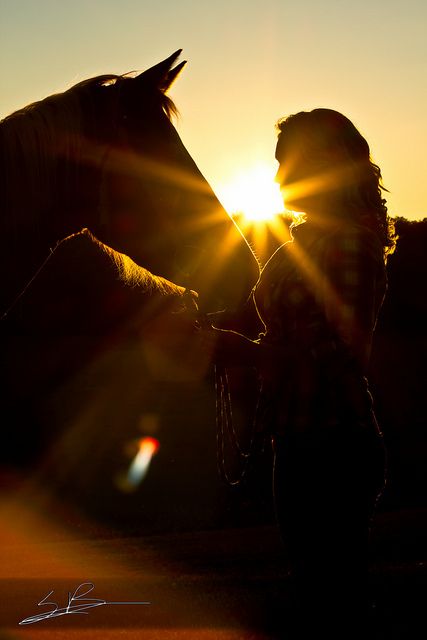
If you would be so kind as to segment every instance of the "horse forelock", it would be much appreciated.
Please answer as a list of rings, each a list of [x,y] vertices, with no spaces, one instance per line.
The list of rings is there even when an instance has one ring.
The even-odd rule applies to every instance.
[[[121,90],[132,87],[132,83],[140,73],[137,71],[132,71],[121,75],[113,74],[107,74],[101,75],[79,82],[68,90],[68,92],[91,92],[96,91],[100,87],[109,87],[113,85],[116,90],[116,96],[119,97]],[[178,115],[178,110],[174,102],[161,87],[147,84],[144,88],[145,97],[154,99],[170,120],[174,117]],[[144,95],[135,95],[135,99],[144,99]]]

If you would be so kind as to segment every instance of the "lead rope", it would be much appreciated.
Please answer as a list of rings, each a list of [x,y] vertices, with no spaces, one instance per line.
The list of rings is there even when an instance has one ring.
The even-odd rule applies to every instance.
[[[252,431],[247,452],[242,448],[234,425],[230,390],[227,369],[221,365],[214,365],[214,373],[216,404],[216,429],[217,451],[217,465],[220,478],[231,487],[240,485],[247,474],[255,454],[263,451],[265,434],[260,427],[261,388],[259,392],[252,423]],[[200,328],[208,330],[213,328],[207,314],[200,312],[190,290],[186,288],[184,295],[186,309],[192,314]],[[226,439],[230,444],[232,452],[237,454],[240,461],[240,469],[235,478],[231,478],[226,461]]]
[[[262,451],[262,447],[257,444],[256,435],[262,435],[258,428],[258,419],[259,399],[256,408],[248,450],[244,451],[241,445],[233,423],[231,400],[227,371],[225,367],[215,365],[216,414],[217,440],[217,461],[219,474],[222,480],[230,486],[239,486],[246,476],[250,467],[250,464],[258,450]],[[225,456],[225,447],[226,435],[231,447],[240,460],[240,469],[235,478],[231,478],[230,474],[227,468]]]
[[[56,243],[56,245],[52,248],[50,248],[49,253],[31,277],[24,286],[22,290],[18,293],[9,305],[1,314],[0,318],[0,322],[4,321],[12,310],[15,308],[21,299],[42,271],[51,258],[53,254],[58,247],[66,238],[64,238]]]

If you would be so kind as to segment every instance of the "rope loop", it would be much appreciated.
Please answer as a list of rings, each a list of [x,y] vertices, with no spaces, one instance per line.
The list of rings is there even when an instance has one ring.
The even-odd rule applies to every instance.
[[[228,376],[226,368],[215,364],[216,415],[217,435],[217,459],[219,475],[224,482],[230,486],[239,486],[247,475],[252,461],[255,455],[261,448],[256,437],[260,432],[257,427],[258,419],[258,404],[255,411],[255,416],[252,426],[252,431],[248,449],[245,451],[242,447],[237,433],[234,424],[232,412],[231,397]],[[226,440],[228,440],[232,451],[237,455],[240,460],[240,470],[234,478],[232,478],[227,468],[226,459]]]

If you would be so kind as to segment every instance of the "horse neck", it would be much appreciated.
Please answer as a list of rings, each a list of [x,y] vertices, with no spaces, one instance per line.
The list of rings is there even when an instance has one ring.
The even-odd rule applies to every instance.
[[[19,290],[25,285],[58,241],[85,226],[84,216],[74,216],[78,204],[79,160],[83,154],[83,141],[80,112],[77,103],[70,102],[62,111],[59,104],[48,101],[12,115],[0,124],[0,206],[1,210],[0,229],[3,239],[0,266],[3,279],[0,296],[1,310]]]

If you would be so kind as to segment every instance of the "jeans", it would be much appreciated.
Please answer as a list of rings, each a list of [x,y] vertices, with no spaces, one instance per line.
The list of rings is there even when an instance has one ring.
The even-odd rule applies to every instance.
[[[329,629],[351,619],[358,620],[367,606],[369,553],[368,548],[370,527],[377,499],[384,486],[385,466],[385,452],[382,437],[372,426],[347,428],[343,426],[274,437],[274,468],[273,481],[276,512],[290,566],[297,606],[303,614],[302,618],[318,625],[323,623]],[[337,636],[351,637],[338,629]]]

